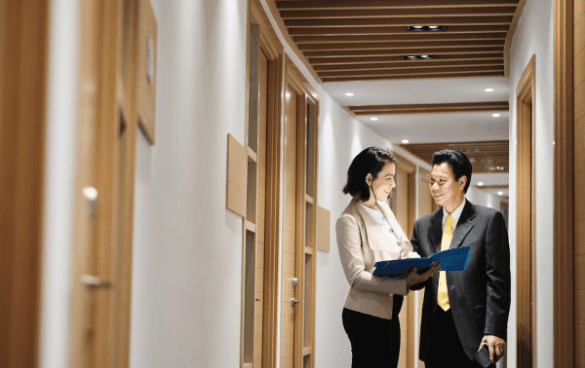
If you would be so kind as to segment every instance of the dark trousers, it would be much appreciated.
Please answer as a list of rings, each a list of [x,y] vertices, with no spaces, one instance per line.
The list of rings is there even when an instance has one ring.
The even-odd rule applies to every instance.
[[[469,368],[482,368],[475,360],[470,360],[465,353],[456,330],[451,310],[444,312],[441,308],[437,307],[434,314],[431,336],[431,347],[426,359],[425,364],[425,368],[441,368],[446,367]],[[495,364],[490,366],[495,368]]]
[[[402,296],[395,295],[392,320],[380,318],[343,308],[342,319],[344,328],[349,338],[352,349],[352,368],[397,368],[400,349],[400,323],[398,317],[402,304],[403,300]]]

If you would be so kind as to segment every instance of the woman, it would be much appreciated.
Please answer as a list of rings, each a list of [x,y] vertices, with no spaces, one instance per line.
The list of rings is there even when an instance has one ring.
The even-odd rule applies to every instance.
[[[406,277],[391,278],[372,276],[377,261],[418,257],[387,203],[392,190],[396,185],[394,181],[396,161],[389,152],[379,148],[369,147],[356,156],[349,168],[347,183],[343,189],[344,194],[350,194],[353,198],[337,222],[336,227],[337,240],[342,264],[347,280],[351,286],[342,315],[343,325],[352,346],[352,367],[397,367],[400,344],[400,328],[398,317],[402,301],[402,296],[407,294],[410,286],[426,281],[438,268],[439,264],[434,264],[426,273],[418,274],[415,267]]]

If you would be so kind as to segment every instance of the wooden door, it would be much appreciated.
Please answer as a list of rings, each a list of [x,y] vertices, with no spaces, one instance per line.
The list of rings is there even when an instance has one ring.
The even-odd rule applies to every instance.
[[[292,368],[297,366],[295,359],[295,352],[298,348],[295,338],[298,332],[302,308],[302,296],[300,288],[299,275],[297,271],[297,259],[298,243],[300,239],[298,229],[300,223],[298,219],[299,215],[297,194],[298,190],[297,165],[298,154],[297,145],[299,97],[288,86],[286,92],[284,134],[284,200],[283,229],[282,277],[281,348],[281,368]]]
[[[71,348],[71,365],[77,367],[127,367],[129,363],[129,347],[132,250],[132,230],[135,141],[138,123],[136,97],[135,50],[139,5],[148,4],[134,0],[108,0],[103,2],[85,1],[81,2],[81,34],[82,42],[80,79],[79,160],[76,173],[75,238],[73,282]]]

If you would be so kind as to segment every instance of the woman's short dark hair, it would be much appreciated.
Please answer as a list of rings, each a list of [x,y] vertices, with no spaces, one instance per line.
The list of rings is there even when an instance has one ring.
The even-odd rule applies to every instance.
[[[458,180],[464,175],[466,176],[467,180],[466,184],[464,188],[464,193],[466,193],[469,187],[471,182],[472,170],[472,165],[467,156],[463,153],[459,151],[455,150],[442,150],[434,153],[432,160],[432,166],[442,164],[440,163],[446,162],[450,164],[454,174],[456,180]]]
[[[375,147],[369,147],[360,152],[353,160],[348,170],[347,179],[347,183],[343,189],[343,194],[349,194],[363,201],[369,200],[370,196],[370,189],[366,182],[366,176],[371,173],[374,181],[385,164],[390,163],[396,164],[396,160],[391,153],[383,149]]]

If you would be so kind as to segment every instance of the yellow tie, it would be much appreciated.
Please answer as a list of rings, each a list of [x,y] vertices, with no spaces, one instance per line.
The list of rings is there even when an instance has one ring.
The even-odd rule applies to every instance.
[[[438,304],[444,311],[448,311],[450,309],[450,305],[447,286],[446,273],[445,271],[440,271],[439,285],[438,292],[438,296],[437,300]],[[450,215],[446,218],[446,222],[443,233],[441,247],[441,251],[448,250],[453,236],[452,222],[453,224],[454,218]]]

